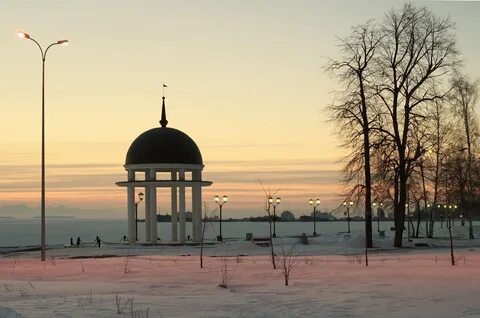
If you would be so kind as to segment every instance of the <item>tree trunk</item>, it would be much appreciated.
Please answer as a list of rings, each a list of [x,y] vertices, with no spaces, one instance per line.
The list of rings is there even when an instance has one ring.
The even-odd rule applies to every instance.
[[[448,226],[450,241],[451,258],[451,263],[453,267],[455,264],[454,252],[453,247],[453,241],[451,229],[451,225]]]
[[[419,230],[421,222],[421,211],[420,207],[419,202],[416,203],[417,217],[417,224],[415,232],[415,237],[418,238],[419,236]]]
[[[373,248],[372,229],[372,213],[371,190],[371,182],[370,159],[370,150],[368,126],[364,133],[364,152],[365,165],[364,169],[365,173],[365,191],[366,189],[365,196],[365,230],[366,248]]]
[[[399,174],[398,179],[399,183],[398,198],[397,204],[394,207],[395,234],[394,241],[394,247],[402,248],[405,217],[405,209],[407,190],[407,175],[405,167],[405,163],[401,161],[399,167]]]

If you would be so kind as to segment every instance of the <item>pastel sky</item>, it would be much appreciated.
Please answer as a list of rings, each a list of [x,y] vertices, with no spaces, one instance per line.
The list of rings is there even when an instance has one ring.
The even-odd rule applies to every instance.
[[[17,39],[16,30],[24,30],[44,45],[65,38],[71,41],[70,47],[54,47],[47,58],[46,85],[47,131],[47,206],[63,205],[86,211],[82,216],[121,217],[125,215],[126,189],[115,187],[114,182],[126,179],[123,163],[129,145],[141,132],[158,125],[163,81],[168,85],[166,92],[169,125],[188,133],[200,147],[205,163],[205,178],[215,183],[204,191],[204,199],[213,203],[214,194],[229,195],[228,216],[236,217],[262,214],[263,193],[259,181],[282,197],[281,209],[291,209],[297,216],[309,212],[308,198],[321,198],[323,209],[337,206],[342,188],[338,160],[343,155],[327,121],[324,109],[331,101],[335,83],[322,69],[328,57],[338,56],[336,37],[346,36],[351,26],[372,19],[380,19],[393,6],[401,6],[403,1],[300,1],[259,0],[239,1],[17,1],[2,0],[0,6],[0,205],[25,204],[34,208],[39,204],[41,63],[39,50],[30,42]],[[474,78],[480,77],[480,43],[478,39],[480,2],[456,1],[417,1],[443,16],[449,15],[457,24],[458,46],[463,55],[467,72]],[[168,212],[167,193],[160,193],[159,206],[162,213]],[[2,215],[21,215],[12,208],[12,212],[1,210]]]

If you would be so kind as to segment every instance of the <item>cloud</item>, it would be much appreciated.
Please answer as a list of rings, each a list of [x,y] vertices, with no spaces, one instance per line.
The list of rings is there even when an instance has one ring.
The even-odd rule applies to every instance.
[[[334,162],[329,160],[257,160],[211,161],[207,163],[204,172],[204,179],[214,181],[213,186],[204,189],[204,197],[209,198],[221,192],[232,196],[231,209],[246,215],[258,214],[258,208],[262,206],[264,195],[259,182],[279,190],[280,195],[285,199],[285,208],[296,209],[303,207],[304,201],[311,197],[321,196],[324,203],[334,205],[341,187],[339,186],[341,175]],[[124,210],[126,197],[125,190],[116,186],[115,182],[126,179],[126,172],[121,164],[108,163],[89,164],[52,164],[47,167],[47,202],[54,204],[63,204],[78,209],[89,209],[102,207],[108,209],[100,213],[112,214]],[[10,204],[23,203],[31,205],[38,205],[39,191],[40,170],[38,165],[9,165],[1,164],[0,171],[3,177],[0,181],[0,193],[3,197],[5,202]],[[160,200],[169,201],[169,194],[167,189],[159,189],[158,194]]]

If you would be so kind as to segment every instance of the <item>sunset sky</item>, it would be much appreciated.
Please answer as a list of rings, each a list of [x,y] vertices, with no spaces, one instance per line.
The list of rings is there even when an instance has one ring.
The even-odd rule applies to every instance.
[[[80,217],[124,217],[126,213],[126,190],[115,186],[114,182],[126,179],[123,163],[130,143],[143,131],[158,126],[163,82],[168,86],[166,91],[169,126],[182,130],[194,139],[201,150],[205,165],[204,178],[215,183],[204,191],[204,199],[213,205],[213,196],[227,194],[230,198],[225,217],[238,217],[262,214],[263,191],[260,182],[283,198],[280,210],[291,209],[297,216],[309,212],[308,198],[321,198],[321,209],[337,207],[341,188],[338,159],[342,156],[339,143],[326,119],[324,108],[332,101],[332,92],[338,86],[322,69],[329,57],[336,57],[338,53],[336,38],[346,36],[351,26],[372,19],[381,19],[390,8],[402,5],[403,1],[278,1],[46,1],[4,1],[0,1],[0,206],[24,204],[34,208],[39,205],[40,167],[41,62],[39,50],[32,42],[19,39],[15,32],[22,29],[44,45],[63,39],[71,40],[70,47],[53,47],[47,57],[46,80],[47,136],[47,206],[63,205],[85,211]],[[457,24],[458,46],[463,55],[466,72],[474,78],[480,78],[480,1],[417,1],[442,16],[449,15]],[[165,192],[160,191],[160,213],[170,212]],[[11,210],[0,215],[22,216],[21,211]]]

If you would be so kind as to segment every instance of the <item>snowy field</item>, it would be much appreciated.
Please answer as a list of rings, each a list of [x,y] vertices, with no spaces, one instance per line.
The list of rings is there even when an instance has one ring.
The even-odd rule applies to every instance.
[[[199,263],[199,247],[191,246],[169,247],[165,246],[153,247],[108,246],[100,248],[65,248],[48,250],[48,261],[43,264],[38,260],[38,252],[13,253],[0,256],[0,317],[398,317],[480,317],[480,255],[479,240],[456,240],[455,245],[464,246],[456,251],[457,266],[450,266],[449,250],[443,247],[394,249],[379,248],[372,250],[369,256],[369,267],[365,267],[361,241],[357,238],[343,238],[329,245],[326,238],[319,237],[311,240],[311,245],[295,245],[296,265],[291,274],[289,286],[285,286],[281,269],[273,270],[268,254],[269,250],[245,241],[231,241],[206,246],[203,270]],[[228,276],[232,275],[227,288],[217,287],[222,281],[221,270],[225,264],[222,255],[230,255],[226,260]],[[281,253],[281,245],[288,249],[296,240],[276,239],[277,253]],[[439,246],[446,245],[447,240],[434,240]],[[79,258],[96,256],[115,256],[99,258]]]

